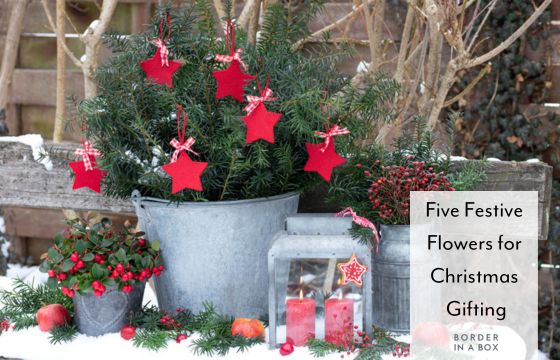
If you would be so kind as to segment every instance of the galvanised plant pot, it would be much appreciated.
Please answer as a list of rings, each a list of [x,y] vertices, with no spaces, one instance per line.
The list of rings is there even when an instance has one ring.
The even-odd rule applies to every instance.
[[[93,294],[81,295],[77,293],[73,296],[74,310],[74,320],[77,326],[79,332],[91,336],[98,336],[110,333],[119,332],[124,324],[129,324],[129,315],[133,312],[139,312],[142,307],[142,302],[145,286],[145,282],[136,282],[131,293],[120,292],[116,286],[108,287],[102,296],[98,297]]]
[[[275,233],[284,229],[287,216],[297,213],[299,194],[292,193],[266,198],[232,201],[171,203],[165,200],[143,197],[136,191],[131,195],[141,227],[149,240],[159,240],[163,263],[166,269],[154,282],[160,308],[170,313],[175,311],[177,307],[188,309],[196,313],[204,309],[204,304],[208,302],[213,304],[218,312],[238,317],[249,317],[256,318],[268,312],[268,286],[267,253]]]
[[[373,324],[396,333],[409,333],[410,323],[410,225],[380,225],[380,241],[378,254],[374,254],[372,274],[373,294]]]

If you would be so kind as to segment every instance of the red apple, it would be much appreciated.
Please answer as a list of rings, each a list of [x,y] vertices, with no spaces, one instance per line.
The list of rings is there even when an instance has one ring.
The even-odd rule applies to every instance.
[[[136,329],[134,326],[130,325],[125,325],[121,328],[121,332],[120,333],[122,338],[128,341],[129,340],[133,338],[134,338]]]
[[[68,312],[62,305],[58,304],[51,304],[45,306],[38,310],[36,315],[38,324],[41,331],[47,332],[56,327],[64,324],[70,321],[70,316]]]

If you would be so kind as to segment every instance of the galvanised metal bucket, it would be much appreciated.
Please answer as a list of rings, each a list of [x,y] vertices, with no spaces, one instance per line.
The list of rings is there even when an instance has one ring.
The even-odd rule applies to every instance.
[[[410,239],[410,225],[381,225],[379,251],[374,257],[372,274],[373,294],[373,324],[396,333],[410,333],[410,328]]]
[[[102,296],[98,297],[93,294],[81,295],[77,293],[73,298],[74,308],[75,313],[74,318],[76,324],[79,332],[91,336],[99,336],[108,333],[112,333],[119,332],[123,325],[130,323],[129,315],[140,311],[142,307],[142,301],[146,282],[136,282],[133,286],[132,292],[126,293],[118,290],[117,286],[108,287]]]
[[[287,216],[297,213],[299,193],[290,193],[273,197],[234,201],[194,202],[173,203],[160,199],[141,197],[139,191],[133,191],[132,198],[141,227],[149,240],[158,240],[161,247],[163,263],[166,269],[154,282],[160,308],[169,312],[174,312],[178,306],[196,312],[203,310],[206,302],[212,303],[218,312],[238,317],[249,317],[256,318],[268,312],[268,286],[267,253],[275,233],[284,229]]]

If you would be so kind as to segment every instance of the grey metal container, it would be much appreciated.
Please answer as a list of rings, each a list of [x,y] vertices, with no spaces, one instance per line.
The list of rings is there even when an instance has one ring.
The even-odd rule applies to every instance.
[[[258,317],[268,312],[268,286],[267,253],[275,233],[284,229],[286,217],[297,212],[299,197],[298,193],[290,193],[268,198],[232,201],[171,203],[165,200],[143,197],[136,191],[131,195],[141,227],[149,240],[156,240],[160,242],[163,262],[166,269],[154,282],[159,305],[164,311],[173,312],[178,306],[197,312],[203,310],[205,301],[212,303],[218,312],[241,317]]]
[[[373,281],[373,324],[396,333],[408,333],[410,328],[410,225],[380,225],[380,239],[379,252],[374,256],[372,273]]]
[[[131,293],[120,292],[116,286],[108,287],[102,296],[98,297],[93,294],[81,295],[77,293],[73,298],[74,308],[75,313],[74,320],[77,326],[79,332],[91,336],[98,336],[109,333],[119,332],[124,324],[129,324],[129,316],[131,312],[139,312],[142,307],[142,302],[145,286],[145,282],[136,282]]]

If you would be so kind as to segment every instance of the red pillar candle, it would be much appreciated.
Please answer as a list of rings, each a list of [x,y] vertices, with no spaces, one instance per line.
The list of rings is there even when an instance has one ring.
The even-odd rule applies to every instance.
[[[344,347],[351,345],[353,340],[354,307],[354,303],[353,299],[339,298],[333,298],[325,301],[325,341]]]
[[[295,346],[304,346],[309,338],[314,338],[315,334],[315,326],[316,304],[314,299],[304,298],[300,298],[296,299],[288,299],[286,303],[286,332],[287,338],[291,338]]]

